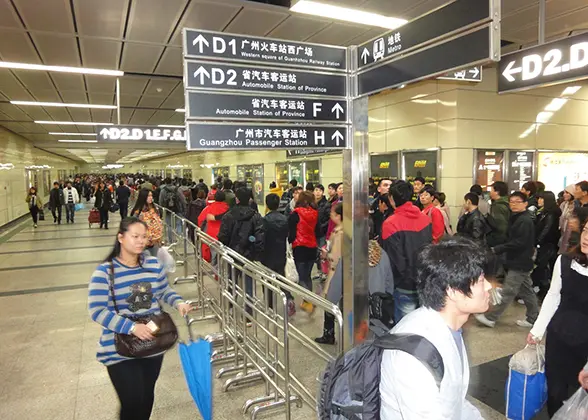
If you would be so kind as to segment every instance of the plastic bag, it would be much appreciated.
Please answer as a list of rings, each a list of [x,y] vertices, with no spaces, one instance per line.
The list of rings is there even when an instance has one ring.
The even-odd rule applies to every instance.
[[[547,400],[547,386],[544,368],[545,348],[541,345],[535,346],[527,346],[512,357],[509,363],[509,376],[506,385],[505,393],[506,401],[506,417],[511,420],[523,420],[532,419],[535,415],[541,411]]]
[[[166,273],[175,273],[176,269],[176,264],[175,260],[169,251],[169,247],[162,247],[158,249],[157,258],[164,268]]]
[[[571,398],[564,403],[563,407],[559,409],[552,419],[553,420],[584,420],[588,419],[588,395],[587,391],[580,387]]]
[[[76,203],[78,204],[75,204],[75,211],[79,211],[84,209],[84,204],[80,203]]]
[[[290,245],[288,245],[286,265],[285,268],[285,277],[292,282],[297,283],[298,283],[299,279],[299,276],[296,267],[294,259],[292,254],[292,250]]]

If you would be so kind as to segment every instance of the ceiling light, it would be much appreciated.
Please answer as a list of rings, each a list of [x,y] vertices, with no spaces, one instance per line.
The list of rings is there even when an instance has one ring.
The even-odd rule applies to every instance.
[[[71,143],[96,143],[99,141],[95,140],[67,140],[63,139],[65,140],[58,140],[58,142]]]
[[[82,108],[105,109],[116,109],[117,107],[113,105],[103,105],[81,104],[62,103],[56,102],[45,102],[23,101],[10,101],[11,104],[16,105],[34,106],[55,107],[61,107]]]
[[[536,124],[533,124],[518,137],[520,138],[525,138],[535,130],[536,126]]]
[[[568,100],[569,99],[563,98],[555,98],[545,107],[545,111],[557,112],[559,110],[563,107]]]
[[[175,110],[175,112],[184,113],[185,113],[185,109],[183,108],[179,108]]]
[[[407,22],[406,20],[363,11],[361,10],[330,5],[308,0],[300,0],[290,8],[291,11],[334,19],[346,21],[389,29],[395,29],[401,26]]]
[[[93,122],[84,122],[62,121],[63,122],[56,121],[34,121],[35,123],[40,124],[45,124],[66,125],[87,125],[91,126],[102,125],[114,125],[113,123]]]
[[[0,68],[18,69],[27,70],[35,70],[59,72],[71,73],[86,74],[96,75],[113,76],[119,77],[124,75],[123,71],[86,68],[74,67],[41,65],[26,63],[20,63],[0,61]]]
[[[62,136],[96,136],[96,133],[73,133],[55,132],[50,132],[47,134],[51,135]]]
[[[10,170],[15,168],[14,164],[10,163],[5,163],[7,164],[0,163],[0,170]]]
[[[548,122],[551,118],[553,116],[553,112],[548,112],[542,111],[537,114],[536,121],[543,124]]]
[[[183,125],[164,125],[160,124],[162,125],[157,125],[158,127],[169,128],[185,128],[185,126]]]
[[[571,86],[565,88],[562,94],[562,96],[569,96],[573,95],[578,92],[581,88],[581,86]]]

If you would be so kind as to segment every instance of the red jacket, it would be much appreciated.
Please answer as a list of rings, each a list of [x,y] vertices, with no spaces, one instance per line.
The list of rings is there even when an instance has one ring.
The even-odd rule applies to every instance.
[[[299,219],[296,229],[296,236],[292,246],[294,248],[298,247],[317,248],[316,229],[318,221],[318,210],[311,207],[298,207],[292,211],[298,215]]]
[[[433,243],[437,244],[445,233],[445,225],[443,216],[441,212],[438,208],[431,204],[427,207],[422,210],[423,214],[427,216],[431,222],[432,226]]]
[[[221,224],[221,220],[205,221],[206,220],[206,216],[210,214],[217,216],[221,215],[225,213],[229,210],[228,204],[224,202],[217,202],[215,201],[208,205],[200,214],[198,218],[198,226],[202,227],[204,222],[206,221],[206,230],[205,231],[208,235],[218,240],[218,235],[220,230]],[[205,260],[209,262],[211,261],[211,253],[209,248],[206,244],[202,244],[202,255]]]

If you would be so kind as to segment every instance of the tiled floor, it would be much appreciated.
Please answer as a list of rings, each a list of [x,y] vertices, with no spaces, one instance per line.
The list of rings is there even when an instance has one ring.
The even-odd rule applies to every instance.
[[[95,360],[96,344],[101,328],[91,321],[86,310],[87,292],[85,287],[95,267],[107,254],[115,236],[115,229],[106,231],[88,227],[85,214],[80,213],[75,225],[54,226],[50,221],[41,222],[36,230],[28,226],[0,245],[0,378],[0,419],[112,420],[117,418],[118,402],[104,367]],[[470,361],[473,366],[510,355],[524,346],[526,332],[513,324],[524,308],[516,304],[507,313],[494,330],[486,329],[470,321],[465,328]],[[186,386],[176,349],[166,355],[161,376],[156,389],[156,401],[152,419],[200,419]],[[265,387],[259,383],[222,392],[222,381],[214,379],[214,419],[223,420],[247,418],[242,412],[242,404],[249,398],[264,395]],[[316,388],[316,375],[325,364],[300,346],[292,346],[291,353],[292,369],[305,385]],[[297,315],[296,325],[311,337],[319,335],[322,325],[322,314],[318,313],[311,320],[304,314]],[[204,322],[194,325],[194,333],[201,335],[218,331],[218,323]],[[481,402],[474,400],[486,419],[500,419],[505,417]],[[314,419],[313,408],[292,409],[292,419]],[[187,299],[194,298],[194,283],[181,283],[175,289]],[[117,226],[118,216],[112,216],[111,227]],[[180,336],[187,338],[186,327],[181,327]],[[286,418],[282,412],[272,418]]]

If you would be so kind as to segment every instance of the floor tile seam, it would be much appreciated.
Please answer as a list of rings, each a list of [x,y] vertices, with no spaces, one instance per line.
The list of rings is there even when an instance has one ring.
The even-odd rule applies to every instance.
[[[26,228],[28,224],[26,223],[27,219],[24,219],[21,223],[17,225],[2,236],[0,238],[0,244],[4,243],[8,241],[19,233]]]
[[[112,244],[105,245],[101,245],[87,246],[71,248],[53,248],[33,250],[22,250],[16,251],[0,252],[0,255],[20,254],[25,253],[49,252],[60,251],[68,251],[79,250],[99,248],[108,248],[112,247]]]
[[[35,294],[50,293],[64,291],[78,290],[83,289],[88,287],[89,283],[84,283],[80,284],[76,284],[64,286],[56,286],[44,288],[28,289],[24,289],[12,291],[0,292],[0,297],[9,297],[26,295],[31,294]]]
[[[36,269],[49,268],[63,266],[71,267],[73,266],[89,264],[98,264],[104,261],[101,258],[100,260],[96,260],[80,261],[72,263],[65,263],[61,262],[36,265],[23,266],[9,267],[0,268],[0,272],[12,271],[25,270]]]
[[[73,236],[57,238],[56,237],[48,238],[40,238],[36,239],[32,238],[26,239],[9,240],[8,243],[34,242],[37,242],[51,240],[59,240],[80,239],[95,238],[110,237],[114,238],[114,235],[104,235],[82,236]]]

